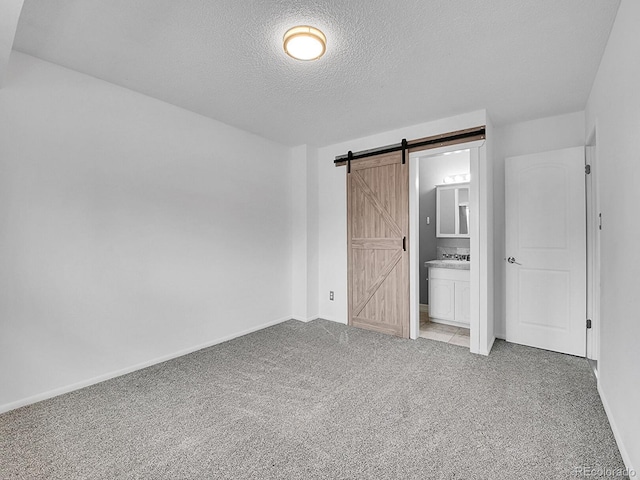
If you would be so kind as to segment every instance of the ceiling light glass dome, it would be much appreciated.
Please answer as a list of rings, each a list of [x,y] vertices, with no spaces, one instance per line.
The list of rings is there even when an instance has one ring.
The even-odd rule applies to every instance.
[[[309,26],[297,26],[288,30],[285,34],[283,40],[284,51],[293,58],[305,61],[316,60],[323,56],[326,51],[326,37],[319,29]]]

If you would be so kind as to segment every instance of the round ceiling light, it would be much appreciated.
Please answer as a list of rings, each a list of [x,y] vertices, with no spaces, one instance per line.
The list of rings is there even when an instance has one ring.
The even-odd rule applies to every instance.
[[[290,56],[295,59],[306,61],[319,59],[326,52],[326,37],[319,29],[308,26],[297,26],[288,30],[285,34],[283,40],[284,51]]]

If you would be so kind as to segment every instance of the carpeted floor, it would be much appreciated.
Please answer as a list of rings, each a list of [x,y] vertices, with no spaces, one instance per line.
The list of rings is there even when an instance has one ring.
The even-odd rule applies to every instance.
[[[318,479],[563,479],[576,477],[575,467],[623,469],[623,465],[586,360],[498,341],[488,358],[472,355],[463,347],[424,339],[404,340],[319,320],[307,324],[290,321],[183,357],[0,416],[0,479],[108,479],[131,478],[166,479]]]

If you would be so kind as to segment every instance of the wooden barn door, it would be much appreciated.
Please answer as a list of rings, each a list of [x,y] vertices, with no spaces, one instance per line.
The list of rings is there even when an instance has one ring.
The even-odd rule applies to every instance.
[[[351,162],[351,172],[347,173],[348,233],[348,304],[350,325],[407,338],[409,334],[409,294],[408,209],[408,163],[402,164],[402,152],[394,152]]]

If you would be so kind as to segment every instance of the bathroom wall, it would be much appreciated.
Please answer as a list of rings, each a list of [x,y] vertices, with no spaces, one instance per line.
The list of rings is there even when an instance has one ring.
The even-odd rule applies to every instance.
[[[438,259],[444,258],[444,254],[451,255],[470,255],[470,238],[436,238],[436,253]]]
[[[466,150],[446,155],[441,155],[421,158],[419,165],[419,185],[420,189],[419,212],[420,258],[420,304],[428,304],[428,268],[424,266],[424,262],[443,257],[438,254],[438,248],[453,248],[462,247],[466,248],[468,254],[470,239],[458,239],[436,238],[436,184],[442,184],[445,176],[460,174],[466,174],[470,172],[470,152]],[[427,225],[427,216],[431,221]]]

